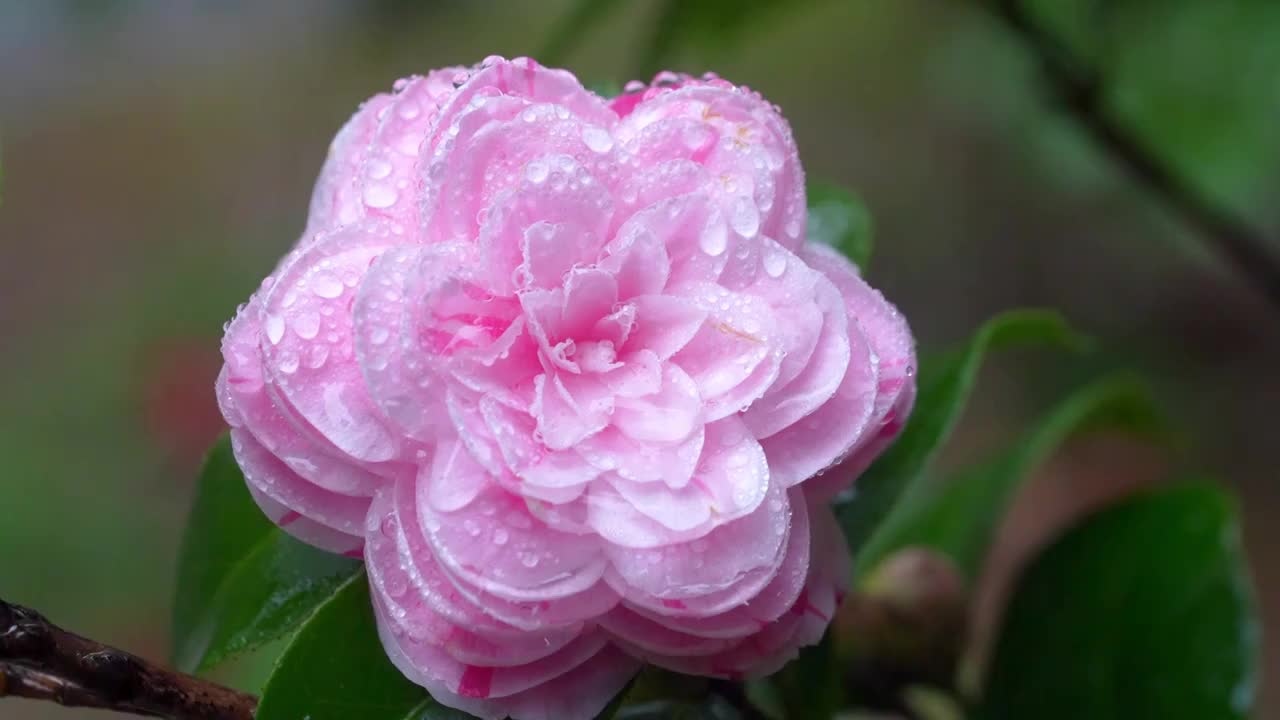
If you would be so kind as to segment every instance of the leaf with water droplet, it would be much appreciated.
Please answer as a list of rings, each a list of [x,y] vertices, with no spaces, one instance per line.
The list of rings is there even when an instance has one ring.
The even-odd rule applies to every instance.
[[[378,637],[367,579],[363,572],[349,579],[316,608],[283,652],[265,686],[256,716],[257,720],[297,720],[304,717],[319,720],[464,720],[471,715],[442,706],[432,699],[425,689],[411,682],[391,663]]]
[[[1240,536],[1236,503],[1212,483],[1188,482],[1141,493],[1088,518],[1037,557],[1019,581],[1003,622],[982,700],[973,717],[982,720],[1035,718],[1039,720],[1152,718],[1200,720],[1242,720],[1248,716],[1255,696],[1260,632]]]
[[[851,192],[835,185],[811,181],[806,188],[808,206],[807,233],[809,241],[822,243],[836,248],[865,272],[873,250],[873,219],[862,202]]]
[[[296,541],[274,526],[253,502],[226,438],[217,443],[205,463],[180,554],[173,623],[173,656],[175,665],[186,670],[206,669],[227,658],[285,636],[340,584],[360,568],[358,561],[325,553]]]
[[[946,440],[964,408],[986,354],[991,350],[1016,345],[1053,345],[1079,348],[1086,342],[1073,332],[1058,313],[1044,310],[1018,310],[1000,314],[983,324],[966,343],[946,353],[922,356],[918,378],[918,396],[908,423],[894,444],[865,472],[856,480],[853,499],[838,503],[837,512],[847,539],[856,554],[862,549],[906,489],[918,483],[930,460]],[[864,567],[859,556],[857,567]]]
[[[1008,451],[939,483],[917,483],[902,499],[856,556],[860,576],[866,577],[878,563],[897,549],[918,545],[932,547],[951,557],[969,578],[978,576],[991,539],[1013,495],[1035,468],[1072,435],[1101,427],[1157,436],[1166,430],[1145,386],[1125,374],[1092,382],[1068,396]]]

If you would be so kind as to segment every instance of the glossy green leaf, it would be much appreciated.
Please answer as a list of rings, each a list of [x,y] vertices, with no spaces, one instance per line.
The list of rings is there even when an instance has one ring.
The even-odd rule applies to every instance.
[[[269,522],[249,495],[228,443],[224,438],[211,453],[202,473],[181,554],[173,633],[175,665],[186,670],[204,670],[233,655],[280,638],[292,630],[339,585],[359,570],[359,561],[319,551],[295,540]]]
[[[910,418],[900,437],[856,482],[854,499],[839,503],[836,509],[848,542],[855,552],[855,568],[860,575],[866,567],[864,547],[905,489],[918,483],[928,463],[947,438],[962,412],[985,356],[989,351],[1010,346],[1035,344],[1080,347],[1085,341],[1073,332],[1059,314],[1044,310],[1017,310],[1000,314],[987,321],[962,346],[940,355],[922,357],[917,381],[918,396]]]
[[[832,633],[828,631],[819,644],[801,649],[798,657],[773,676],[770,680],[783,710],[779,715],[789,720],[826,720],[835,716],[845,702],[843,668],[837,658],[835,644]]]
[[[208,455],[198,482],[194,501],[180,550],[177,585],[172,622],[173,656],[181,668],[194,669],[199,655],[188,650],[193,641],[193,631],[200,622],[227,576],[232,573],[237,563],[273,532],[274,527],[251,499],[231,450],[229,437],[223,436]]]
[[[979,570],[989,543],[1016,491],[1039,464],[1073,433],[1098,427],[1116,427],[1153,435],[1165,429],[1144,385],[1125,375],[1097,381],[1076,391],[1033,427],[1011,450],[943,482],[919,485],[904,497],[864,549],[860,558],[864,568],[870,570],[893,551],[910,545],[930,546],[950,556],[967,576],[974,577]]]
[[[834,185],[810,182],[807,188],[808,210],[807,231],[808,239],[834,247],[865,271],[873,251],[873,225],[871,216],[861,201],[849,191]]]
[[[387,657],[378,637],[366,575],[360,573],[352,577],[315,610],[314,614],[304,623],[280,657],[264,689],[256,716],[257,720],[352,720],[461,720],[472,716],[437,704],[421,687],[407,680]]]
[[[209,638],[197,669],[207,669],[227,658],[279,638],[291,631],[339,586],[359,571],[362,564],[357,560],[325,552],[306,545],[277,529],[256,546],[228,575],[205,617],[205,625],[192,634],[192,638]]]
[[[1140,494],[1092,516],[1048,548],[1025,572],[1006,612],[983,699],[975,717],[985,720],[1076,720],[1130,720],[1138,717],[1165,720],[1240,720],[1247,717],[1254,698],[1259,635],[1233,500],[1209,483],[1183,483]]]

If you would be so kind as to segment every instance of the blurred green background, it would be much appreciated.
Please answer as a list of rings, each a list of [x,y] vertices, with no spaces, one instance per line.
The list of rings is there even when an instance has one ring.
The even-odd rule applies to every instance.
[[[332,135],[361,100],[410,73],[500,55],[540,54],[576,2],[290,0],[254,2],[0,0],[0,149],[4,169],[0,231],[0,597],[41,609],[59,624],[157,659],[164,659],[176,548],[200,456],[222,426],[212,394],[222,324],[301,231],[312,182]],[[1280,489],[1275,470],[1280,385],[1280,314],[1155,197],[1131,180],[1056,107],[1028,48],[976,0],[637,1],[621,3],[588,32],[569,31],[560,60],[588,83],[631,80],[661,65],[699,73],[708,69],[762,91],[788,115],[810,176],[843,183],[863,196],[876,219],[877,249],[868,274],[905,312],[926,349],[955,341],[995,311],[1028,304],[1059,307],[1103,348],[1086,359],[1017,354],[992,364],[946,458],[952,464],[991,450],[1063,388],[1089,372],[1118,365],[1149,375],[1168,411],[1187,429],[1185,463],[1226,477],[1244,498],[1246,534],[1264,613],[1280,627]],[[1280,236],[1280,6],[1275,0],[1040,0],[1027,3],[1060,39],[1104,74],[1106,106],[1203,195],[1274,238]],[[1078,510],[1161,473],[1150,453],[1127,442],[1093,442],[1073,447],[1025,497],[997,555],[1008,565]],[[99,716],[5,699],[0,716],[25,719]],[[1280,668],[1269,650],[1260,717],[1280,717]]]

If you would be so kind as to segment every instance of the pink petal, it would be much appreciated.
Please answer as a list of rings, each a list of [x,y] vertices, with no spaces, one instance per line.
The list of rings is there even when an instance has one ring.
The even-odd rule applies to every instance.
[[[662,388],[655,394],[638,398],[617,398],[613,418],[614,424],[623,434],[637,441],[674,443],[686,439],[698,429],[702,414],[702,403],[695,383],[682,369],[674,365],[668,365],[664,367]]]
[[[417,504],[430,543],[440,561],[453,574],[489,593],[513,601],[556,600],[588,589],[602,577],[606,562],[597,544],[577,536],[559,533],[547,527],[531,514],[521,498],[491,486],[474,502],[457,511],[442,514],[419,500]]]
[[[806,484],[806,492],[816,493],[815,497],[831,497],[844,488],[867,468],[871,463],[898,435],[910,414],[917,393],[914,378],[915,360],[914,343],[908,326],[901,313],[859,277],[854,267],[842,256],[830,249],[814,246],[805,250],[806,261],[830,278],[846,299],[850,315],[857,318],[879,360],[877,389],[874,406],[866,431],[849,457],[816,483]]]
[[[734,588],[737,602],[745,602],[759,592],[775,575],[781,564],[789,530],[791,514],[785,492],[771,485],[769,500],[759,504],[755,511],[737,520],[720,525],[704,537],[685,543],[672,544],[640,552],[608,543],[603,548],[617,574],[618,591],[632,601],[646,596],[662,600],[682,600]],[[679,608],[667,608],[667,612],[675,612]]]
[[[307,244],[320,232],[332,230],[360,219],[365,213],[359,190],[354,181],[368,151],[370,142],[377,128],[377,117],[392,101],[392,95],[379,94],[362,104],[339,132],[333,140],[311,196],[307,230],[304,234],[302,244]]]
[[[573,447],[589,436],[602,430],[608,423],[614,408],[614,399],[605,384],[595,378],[555,373],[540,376],[536,379],[534,401],[530,411],[537,421],[537,431],[543,443],[549,450],[563,450]]]
[[[670,271],[670,261],[663,243],[645,226],[638,224],[627,225],[627,234],[621,234],[605,248],[605,254],[599,266],[616,278],[618,297],[624,299],[659,293],[664,290]]]
[[[391,246],[391,231],[384,225],[366,223],[355,226],[348,226],[316,241],[284,272],[265,298],[261,321],[264,332],[261,341],[265,369],[270,383],[300,416],[340,450],[358,460],[375,462],[393,459],[402,451],[401,441],[389,427],[369,396],[355,358],[351,306],[354,294],[351,288],[361,281],[370,263]]]
[[[687,483],[693,473],[703,449],[705,433],[703,426],[698,425],[688,437],[673,443],[636,441],[612,426],[584,440],[576,449],[581,456],[600,471],[612,471],[623,479],[638,482],[663,482],[672,487],[680,487]]]
[[[300,478],[279,459],[266,450],[253,436],[241,429],[233,429],[231,433],[233,451],[249,485],[267,497],[297,513],[318,523],[351,536],[360,537],[364,520],[370,502],[368,497],[349,496],[328,491]]]
[[[752,295],[736,294],[714,285],[700,285],[689,288],[687,297],[708,313],[708,319],[690,341],[671,359],[691,376],[706,404],[706,419],[714,420],[742,410],[764,394],[777,375],[781,360],[781,351],[775,319],[771,310],[763,301]]]
[[[595,236],[577,224],[554,224],[544,221],[538,221],[527,228],[524,233],[522,269],[528,285],[545,288],[560,288],[564,283],[565,277],[573,267],[593,260],[599,242]]]
[[[757,437],[764,438],[779,432],[804,418],[831,399],[850,370],[850,344],[848,332],[849,324],[840,295],[831,284],[824,282],[816,288],[817,307],[822,311],[822,326],[817,332],[817,341],[805,367],[792,381],[780,387],[776,385],[742,415],[744,420]]]
[[[630,351],[647,350],[662,360],[669,358],[690,342],[702,326],[707,317],[706,310],[685,298],[666,295],[641,295],[630,300],[636,309],[635,325],[625,347]]]

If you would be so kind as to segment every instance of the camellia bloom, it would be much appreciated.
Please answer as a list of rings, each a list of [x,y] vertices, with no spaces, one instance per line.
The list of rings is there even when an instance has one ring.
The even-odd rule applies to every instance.
[[[383,643],[394,664],[443,703],[487,718],[592,718],[645,661],[686,673],[732,678],[770,673],[822,635],[836,607],[851,560],[825,501],[851,482],[898,432],[914,399],[912,338],[902,317],[833,249],[807,242],[803,174],[788,124],[760,95],[709,75],[699,79],[667,73],[610,101],[585,90],[570,73],[493,57],[477,67],[448,69],[402,81],[364,104],[336,137],[316,186],[306,233],[227,328],[218,396],[253,497],[276,523],[308,544],[365,559]]]

